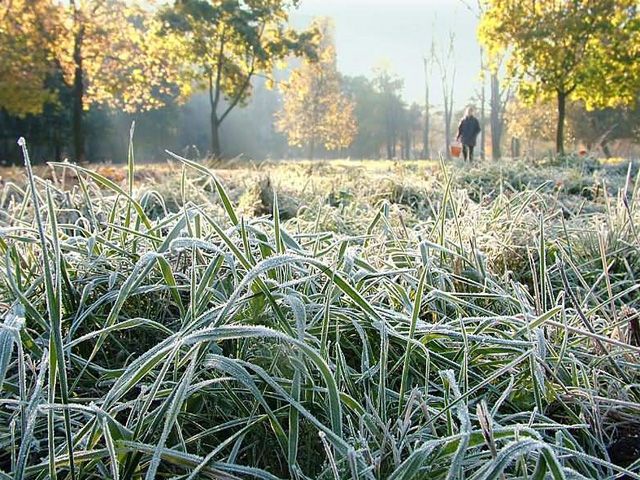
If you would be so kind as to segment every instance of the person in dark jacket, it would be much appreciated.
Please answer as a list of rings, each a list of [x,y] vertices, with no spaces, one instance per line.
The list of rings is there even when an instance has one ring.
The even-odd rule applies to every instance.
[[[478,121],[474,116],[473,107],[468,107],[465,112],[465,116],[460,122],[456,139],[461,142],[463,147],[463,156],[464,160],[473,161],[473,151],[476,144],[477,135],[480,133],[481,129]]]

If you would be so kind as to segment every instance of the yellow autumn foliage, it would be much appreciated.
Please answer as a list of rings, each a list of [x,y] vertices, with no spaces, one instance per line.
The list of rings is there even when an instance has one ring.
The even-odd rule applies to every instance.
[[[317,61],[304,60],[299,68],[293,71],[288,81],[281,85],[284,101],[283,109],[277,115],[276,128],[286,134],[290,145],[300,147],[309,147],[311,157],[316,146],[322,145],[326,150],[334,150],[348,147],[353,141],[357,132],[357,125],[354,112],[355,104],[342,92],[340,78],[337,68],[336,52],[327,32],[328,26],[321,26],[324,35]]]

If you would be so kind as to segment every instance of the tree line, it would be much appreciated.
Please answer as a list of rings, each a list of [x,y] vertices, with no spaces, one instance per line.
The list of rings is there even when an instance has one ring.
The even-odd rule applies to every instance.
[[[55,116],[61,124],[69,120],[75,160],[85,161],[85,113],[95,106],[128,112],[140,112],[187,100],[197,90],[207,91],[210,109],[211,153],[216,156],[221,154],[219,128],[234,108],[247,102],[251,95],[253,78],[258,75],[269,75],[278,63],[292,56],[314,57],[317,33],[313,30],[297,31],[288,25],[289,11],[298,1],[276,0],[243,1],[239,0],[180,0],[153,9],[148,3],[119,0],[72,0],[65,2],[46,0],[10,0],[0,6],[0,56],[3,60],[0,70],[0,105],[5,116],[21,117],[48,114]]]
[[[455,53],[453,33],[442,45],[434,41],[422,60],[425,80],[425,102],[408,104],[402,98],[403,81],[388,68],[378,66],[369,77],[347,77],[337,71],[337,54],[330,21],[318,20],[302,31],[290,27],[289,15],[297,0],[181,0],[155,6],[148,2],[81,0],[11,0],[0,4],[0,157],[11,159],[11,147],[17,135],[27,135],[41,150],[43,160],[67,157],[76,160],[119,159],[129,122],[137,117],[143,145],[159,142],[158,147],[182,147],[216,156],[243,153],[258,157],[309,156],[348,156],[364,158],[431,158],[439,149],[447,153],[458,111],[454,111]],[[607,141],[621,137],[637,139],[639,122],[637,104],[640,85],[640,28],[637,0],[538,0],[532,3],[515,0],[480,0],[472,7],[478,15],[482,70],[477,96],[467,101],[477,105],[483,129],[479,150],[500,158],[507,134],[524,139],[549,138],[552,130],[557,154],[564,154],[566,138],[607,152]]]

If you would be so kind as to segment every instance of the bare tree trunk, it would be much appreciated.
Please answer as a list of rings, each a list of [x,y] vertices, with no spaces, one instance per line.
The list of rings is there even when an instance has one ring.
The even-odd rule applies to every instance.
[[[211,129],[211,152],[214,158],[220,158],[221,154],[221,148],[219,132],[219,121],[216,114],[215,110],[211,110],[211,115],[210,123]]]
[[[391,149],[391,159],[395,159],[397,155],[397,137],[395,133],[393,133],[391,137],[390,145]]]
[[[556,153],[561,156],[565,154],[564,147],[564,127],[566,112],[566,101],[567,93],[563,91],[558,90],[557,93],[558,110],[556,144]]]
[[[442,49],[439,56],[436,58],[440,71],[442,86],[444,105],[445,137],[446,158],[451,159],[450,149],[451,143],[451,125],[453,113],[453,94],[455,82],[456,70],[453,56],[454,54],[454,44],[455,34],[450,31],[449,44],[447,49]]]
[[[452,130],[453,108],[453,92],[455,80],[455,67],[454,65],[453,74],[453,78],[450,85],[448,93],[445,87],[445,93],[444,97],[445,105],[445,122],[446,142],[447,158],[450,159],[451,157],[450,149],[452,136]]]
[[[393,126],[390,116],[393,113],[388,110],[386,116],[385,120],[386,124],[386,141],[387,159],[390,160],[394,158],[395,154],[395,136],[392,130]]]
[[[217,114],[218,95],[216,95],[214,89],[215,89],[213,81],[213,72],[209,72],[209,92],[210,114],[211,144],[211,153],[214,158],[219,158],[221,154],[221,150],[219,134],[219,129],[220,123]]]
[[[427,58],[424,58],[425,82],[425,116],[424,120],[423,141],[423,156],[426,160],[430,158],[430,116],[429,93],[429,77],[428,62]]]
[[[486,82],[484,58],[484,50],[482,47],[480,50],[481,74],[481,93],[480,122],[481,127],[480,138],[480,158],[483,162],[485,160],[486,140],[486,130],[485,126],[486,120],[485,110],[486,98]]]
[[[404,136],[403,147],[403,157],[406,161],[411,159],[411,139],[410,130],[408,127],[405,131]]]
[[[451,154],[450,150],[451,144],[451,122],[452,114],[448,108],[447,104],[445,104],[445,137],[446,158],[450,160],[451,158]]]
[[[80,24],[74,34],[73,54],[74,68],[74,73],[72,91],[72,125],[74,149],[75,158],[76,162],[84,162],[86,158],[83,119],[84,101],[84,78],[82,48],[84,37],[84,26]],[[74,22],[78,21],[79,12],[74,4]]]
[[[214,79],[214,73],[213,69],[208,71],[209,94],[210,110],[211,144],[211,155],[215,158],[221,158],[221,146],[219,132],[221,122],[231,109],[224,112],[223,117],[218,118],[218,110],[221,94],[222,66],[225,44],[225,35],[223,34],[221,38],[218,53],[218,61]]]
[[[12,163],[12,161],[9,157],[9,151],[7,135],[8,126],[6,126],[7,121],[6,116],[4,109],[0,108],[0,165],[4,164],[8,165]]]
[[[502,105],[501,96],[500,85],[497,73],[492,73],[490,86],[491,92],[490,106],[491,126],[491,135],[492,157],[493,160],[498,160],[502,157],[501,150],[501,145],[503,129],[504,125],[503,120],[504,110]]]
[[[308,157],[309,155],[309,160],[314,160],[315,152],[315,138],[316,137],[312,138],[309,144],[309,150]]]

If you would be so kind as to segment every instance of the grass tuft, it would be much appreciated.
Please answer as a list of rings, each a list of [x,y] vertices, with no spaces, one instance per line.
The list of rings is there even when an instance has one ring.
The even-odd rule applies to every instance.
[[[124,175],[67,164],[51,164],[57,173],[47,183],[33,172],[23,140],[27,179],[6,184],[0,202],[0,478],[112,478],[120,480],[221,478],[370,479],[509,479],[640,478],[640,465],[633,453],[640,430],[638,343],[640,248],[637,241],[638,185],[631,166],[530,166],[515,162],[467,166],[441,163],[335,162],[266,164],[255,171],[241,167],[216,171],[171,153],[172,163],[147,176],[134,160],[132,146]],[[262,178],[269,178],[269,189],[257,213],[244,192]]]

